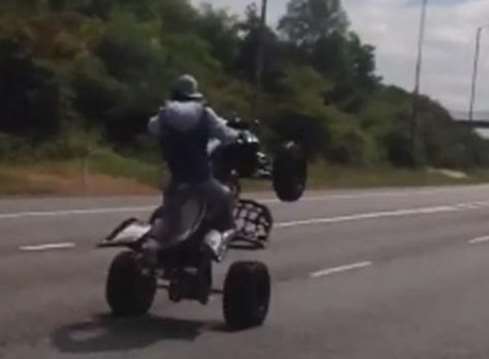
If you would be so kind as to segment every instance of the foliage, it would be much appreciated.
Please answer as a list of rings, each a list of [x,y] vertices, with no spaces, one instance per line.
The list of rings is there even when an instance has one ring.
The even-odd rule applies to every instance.
[[[343,34],[346,30],[348,23],[347,16],[342,7],[341,0],[292,0],[289,1],[286,15],[281,20],[279,26],[279,30],[283,32],[289,40],[297,45],[304,46],[314,45],[318,40],[328,37],[337,33]]]
[[[289,139],[302,142],[311,160],[323,160],[343,165],[383,165],[387,163],[397,166],[427,165],[439,167],[469,168],[489,165],[489,144],[470,130],[456,125],[443,107],[426,97],[420,97],[416,147],[411,144],[412,95],[401,89],[383,85],[376,71],[375,48],[365,43],[350,29],[347,15],[340,0],[289,0],[287,11],[276,30],[266,26],[262,34],[257,4],[250,4],[243,19],[210,4],[194,7],[189,0],[1,0],[0,8],[0,158],[6,160],[21,157],[18,153],[35,152],[47,157],[63,159],[86,155],[87,148],[97,148],[102,143],[127,156],[154,161],[157,146],[146,137],[146,120],[157,111],[168,94],[173,78],[182,73],[191,73],[198,77],[209,102],[223,116],[259,117],[263,124],[263,135],[270,149]],[[263,65],[259,67],[260,39],[264,45]]]

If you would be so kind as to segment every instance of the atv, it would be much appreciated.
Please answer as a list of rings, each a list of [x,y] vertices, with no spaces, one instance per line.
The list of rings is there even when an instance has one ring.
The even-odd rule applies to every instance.
[[[106,299],[114,315],[123,316],[143,315],[150,310],[158,287],[167,288],[170,301],[192,300],[207,304],[212,293],[214,263],[222,263],[230,249],[263,249],[267,247],[273,225],[273,218],[269,209],[256,201],[240,198],[239,178],[250,178],[271,179],[278,198],[284,201],[297,201],[304,192],[307,174],[305,158],[296,144],[290,143],[283,145],[273,160],[261,152],[259,140],[250,127],[238,121],[228,125],[240,130],[240,140],[229,146],[215,146],[212,152],[212,165],[216,177],[233,188],[236,195],[234,214],[236,226],[234,231],[223,234],[212,229],[217,227],[208,216],[205,202],[195,190],[184,186],[178,188],[175,196],[177,205],[173,204],[171,211],[166,204],[155,210],[147,221],[141,221],[135,218],[127,219],[97,246],[102,248],[123,247],[128,249],[116,256],[110,267],[106,284]],[[271,294],[271,280],[269,270],[264,263],[253,261],[240,261],[232,264],[226,276],[222,292],[224,317],[229,329],[238,330],[262,325],[268,313]],[[166,247],[160,251],[155,262],[149,264],[146,255],[147,246],[157,228],[166,223],[180,223]],[[178,216],[177,222],[172,216]]]

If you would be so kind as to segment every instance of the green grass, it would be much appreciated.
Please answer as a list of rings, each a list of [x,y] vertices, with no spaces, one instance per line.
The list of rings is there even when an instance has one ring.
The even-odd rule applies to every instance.
[[[54,160],[50,159],[38,160],[30,160],[26,158],[16,161],[4,161],[0,163],[0,195],[32,195],[65,194],[81,194],[86,192],[85,179],[87,179],[91,190],[98,191],[101,185],[107,187],[107,183],[113,179],[117,184],[118,191],[124,191],[124,183],[127,181],[128,193],[136,187],[138,183],[143,187],[160,188],[159,184],[166,178],[165,171],[157,166],[130,158],[123,157],[109,150],[99,150],[86,159],[74,159]],[[100,174],[105,176],[101,184]]]
[[[83,169],[85,164],[90,175],[104,175],[114,179],[127,179],[139,184],[157,189],[167,180],[167,171],[162,167],[140,160],[127,158],[105,149],[92,153],[86,162],[82,159],[61,160],[23,161],[4,163],[0,165],[0,195],[37,195],[62,194],[66,189],[66,181],[70,187],[69,193],[83,193]],[[391,187],[455,185],[463,185],[483,183],[489,182],[489,170],[480,170],[469,172],[467,178],[455,179],[436,171],[399,169],[390,167],[350,167],[334,166],[322,163],[310,166],[308,185],[308,190],[321,189],[335,189]],[[272,190],[272,185],[267,181],[243,180],[242,185],[244,191],[255,191]],[[132,188],[129,183],[128,190]]]
[[[130,158],[123,157],[109,150],[100,150],[93,154],[88,159],[88,170],[94,172],[107,175],[114,177],[119,177],[133,179],[143,184],[155,187],[159,187],[160,183],[167,177],[165,169],[156,165]]]
[[[425,169],[414,170],[389,167],[372,167],[358,168],[334,166],[323,164],[311,166],[310,171],[309,187],[318,189],[323,188],[364,188],[387,187],[429,186],[450,185],[464,185],[482,183],[489,181],[489,171],[485,171],[481,170],[467,173],[468,177],[460,179],[453,178],[435,171],[429,171]]]

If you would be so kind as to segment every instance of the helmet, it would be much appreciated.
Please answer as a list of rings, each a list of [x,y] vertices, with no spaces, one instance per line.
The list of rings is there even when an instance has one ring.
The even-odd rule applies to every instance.
[[[199,85],[197,80],[191,75],[186,74],[179,77],[175,82],[172,87],[172,95],[174,99],[193,100],[203,100],[204,96],[199,92]]]

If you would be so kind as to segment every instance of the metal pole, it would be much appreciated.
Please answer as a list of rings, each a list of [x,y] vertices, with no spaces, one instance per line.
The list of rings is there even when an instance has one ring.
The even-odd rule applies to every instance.
[[[267,18],[268,0],[262,0],[261,16],[260,21],[260,25],[258,37],[258,45],[256,63],[255,83],[256,87],[255,94],[253,102],[253,114],[256,118],[258,111],[258,104],[261,90],[262,86],[262,78],[264,69],[265,47],[265,32],[266,30]]]
[[[477,87],[478,67],[480,51],[480,44],[483,27],[478,27],[476,34],[476,42],[474,60],[473,72],[472,76],[471,91],[470,101],[469,114],[469,121],[472,122],[473,120],[475,101]]]
[[[264,66],[264,61],[265,39],[265,35],[267,19],[267,10],[268,0],[262,0],[261,19],[260,24],[259,45],[258,49],[257,70],[257,83],[261,88],[261,83]]]
[[[416,162],[416,140],[417,124],[417,120],[419,109],[419,98],[418,100],[420,89],[421,75],[423,56],[423,47],[425,35],[426,14],[427,10],[428,0],[423,0],[422,5],[420,25],[418,43],[418,52],[415,75],[415,82],[413,98],[413,103],[411,123],[411,151],[413,158],[413,166]]]

